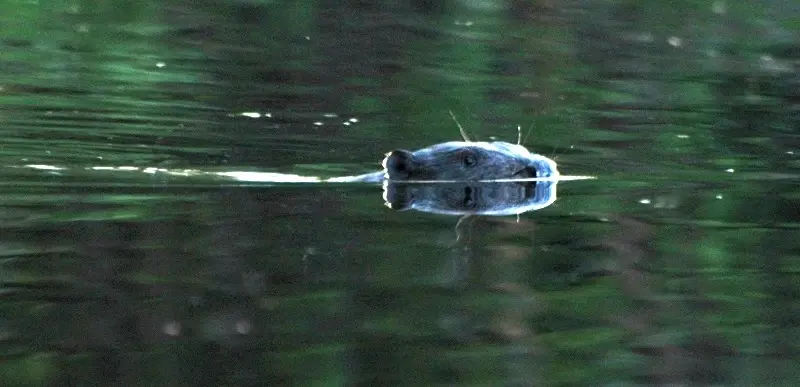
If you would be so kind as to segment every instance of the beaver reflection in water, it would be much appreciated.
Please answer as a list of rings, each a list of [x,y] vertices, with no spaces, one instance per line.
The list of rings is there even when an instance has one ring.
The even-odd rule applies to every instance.
[[[423,212],[447,215],[479,215],[498,216],[515,215],[540,209],[548,206],[556,200],[556,181],[528,181],[514,182],[480,183],[410,184],[387,181],[384,185],[384,192],[383,197],[387,206],[395,210],[407,210],[411,209]]]

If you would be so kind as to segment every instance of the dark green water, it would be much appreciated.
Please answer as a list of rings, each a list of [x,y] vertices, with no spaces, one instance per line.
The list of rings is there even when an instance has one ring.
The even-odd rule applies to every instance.
[[[392,385],[551,386],[715,385],[720,386],[795,386],[800,378],[800,21],[800,7],[793,1],[738,2],[728,1],[394,1],[380,6],[357,1],[60,1],[5,1],[0,23],[0,386],[388,386]],[[181,171],[268,171],[320,177],[376,170],[384,153],[395,148],[413,149],[460,138],[448,110],[477,138],[516,141],[517,125],[533,126],[524,144],[533,151],[556,158],[563,174],[598,176],[593,180],[558,183],[558,200],[547,208],[513,217],[460,218],[385,208],[380,187],[367,185],[279,184],[236,186],[209,177],[143,173],[147,167]]]

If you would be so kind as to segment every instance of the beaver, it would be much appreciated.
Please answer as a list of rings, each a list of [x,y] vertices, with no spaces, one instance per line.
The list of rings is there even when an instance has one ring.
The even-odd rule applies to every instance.
[[[413,152],[401,149],[390,151],[382,162],[384,170],[363,175],[332,178],[328,182],[354,182],[383,183],[385,204],[395,210],[413,209],[418,211],[451,215],[492,215],[497,216],[518,214],[543,208],[553,203],[556,198],[556,179],[560,176],[555,162],[547,157],[532,153],[523,146],[500,141],[492,142],[452,141],[433,145]],[[411,182],[421,184],[405,184]],[[546,181],[531,181],[541,179]]]
[[[357,182],[380,183],[386,180],[394,181],[439,182],[445,181],[462,182],[486,182],[500,180],[541,178],[557,178],[559,174],[556,163],[547,157],[530,152],[523,146],[500,141],[489,142],[452,141],[437,144],[414,151],[399,149],[388,152],[382,163],[385,170],[356,176],[348,176],[332,178],[325,180],[331,182]]]

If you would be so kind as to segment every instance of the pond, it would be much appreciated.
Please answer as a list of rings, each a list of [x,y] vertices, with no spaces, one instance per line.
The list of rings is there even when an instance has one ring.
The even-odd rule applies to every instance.
[[[0,379],[3,386],[96,385],[322,386],[447,385],[571,386],[682,385],[793,386],[800,377],[800,73],[800,4],[788,0],[644,2],[474,0],[371,2],[235,0],[204,1],[58,2],[7,1],[0,19]],[[557,162],[561,175],[593,177],[512,188],[416,186],[392,190],[380,184],[321,181],[378,171],[387,152],[462,140],[458,125],[474,140],[516,143]],[[444,196],[472,209],[484,200],[503,203],[536,196],[536,205],[495,216],[448,213],[396,203],[440,203]]]

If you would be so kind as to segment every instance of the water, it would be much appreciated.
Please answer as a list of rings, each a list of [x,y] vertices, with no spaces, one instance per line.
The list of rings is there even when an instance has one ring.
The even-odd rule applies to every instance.
[[[742,4],[718,0],[677,4],[573,1],[555,2],[395,2],[383,6],[329,2],[228,1],[197,4],[182,2],[8,2],[0,22],[0,309],[0,385],[548,385],[796,385],[800,352],[798,166],[798,6],[789,0]],[[194,172],[246,171],[326,177],[371,172],[391,148],[415,149],[461,137],[448,111],[453,111],[472,138],[515,142],[518,126],[532,126],[524,144],[532,151],[556,158],[563,174],[597,176],[595,180],[559,182],[557,201],[545,208],[517,216],[464,218],[385,208],[380,186],[306,183],[235,184]],[[145,173],[149,168],[176,173]]]

